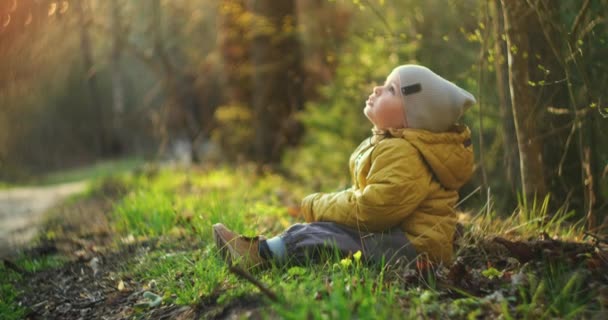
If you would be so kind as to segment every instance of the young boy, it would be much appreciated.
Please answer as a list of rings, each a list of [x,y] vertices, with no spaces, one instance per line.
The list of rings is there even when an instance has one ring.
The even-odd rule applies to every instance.
[[[301,263],[319,258],[322,251],[336,251],[345,256],[360,250],[367,261],[389,263],[397,261],[413,261],[420,255],[435,263],[449,263],[452,258],[452,241],[457,219],[453,208],[458,199],[458,190],[472,175],[474,161],[469,128],[456,124],[462,113],[477,102],[471,94],[424,67],[415,65],[402,65],[393,70],[383,85],[373,88],[363,112],[373,125],[373,135],[363,141],[350,157],[349,165],[353,186],[341,192],[311,194],[303,199],[301,209],[307,223],[293,225],[282,234],[269,239],[262,237],[249,238],[236,234],[219,223],[213,226],[214,239],[224,258],[240,263],[243,267],[267,266],[271,262],[281,264],[290,262]]]

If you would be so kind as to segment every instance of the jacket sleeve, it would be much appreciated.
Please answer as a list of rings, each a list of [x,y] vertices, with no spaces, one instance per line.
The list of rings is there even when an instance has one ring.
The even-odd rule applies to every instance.
[[[322,221],[334,222],[362,230],[373,232],[383,231],[398,225],[410,214],[414,211],[427,195],[431,177],[420,154],[411,144],[404,140],[390,139],[393,141],[383,141],[376,146],[372,154],[372,163],[367,178],[367,185],[362,190],[353,188],[333,193],[318,193],[307,196],[302,202],[302,211],[307,222]]]

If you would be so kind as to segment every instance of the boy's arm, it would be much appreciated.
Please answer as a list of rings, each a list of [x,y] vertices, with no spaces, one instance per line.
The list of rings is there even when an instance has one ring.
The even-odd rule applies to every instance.
[[[420,203],[427,195],[431,177],[421,156],[413,146],[404,140],[393,140],[380,143],[372,153],[372,165],[367,177],[367,186],[361,190],[348,189],[340,192],[330,193],[318,193],[307,196],[302,202],[302,211],[307,222],[320,221],[328,221],[342,224],[362,230],[376,232],[385,230],[395,226],[416,209]]]

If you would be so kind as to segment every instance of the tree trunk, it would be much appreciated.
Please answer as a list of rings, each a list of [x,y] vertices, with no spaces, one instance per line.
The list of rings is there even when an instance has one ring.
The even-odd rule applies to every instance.
[[[91,100],[91,105],[93,109],[93,114],[96,114],[95,129],[97,138],[96,145],[98,153],[104,155],[108,152],[107,144],[105,118],[105,113],[102,106],[98,88],[95,66],[94,65],[93,56],[89,32],[90,19],[85,11],[86,11],[86,1],[76,1],[76,9],[78,13],[81,30],[80,36],[81,40],[81,50],[87,83]]]
[[[251,76],[248,70],[251,49],[249,41],[244,34],[251,28],[242,24],[239,20],[240,15],[246,14],[246,10],[244,0],[224,0],[220,6],[220,31],[219,38],[222,61],[222,73],[223,77],[222,81],[227,84],[224,89],[228,105],[236,105],[246,103],[251,100]]]
[[[124,114],[125,105],[124,98],[124,87],[122,70],[120,64],[122,49],[122,21],[120,15],[120,8],[117,0],[112,0],[111,5],[111,25],[113,37],[112,45],[111,58],[112,86],[112,101],[113,105],[112,110],[112,145],[116,152],[122,152],[122,118]]]
[[[514,175],[515,167],[517,160],[517,150],[513,148],[515,144],[513,140],[514,135],[513,120],[510,104],[510,98],[507,92],[509,88],[508,81],[508,70],[506,64],[505,53],[507,48],[502,36],[503,34],[504,26],[500,4],[500,0],[492,0],[489,2],[492,19],[492,29],[494,36],[494,62],[499,109],[502,121],[501,127],[503,144],[503,162],[505,166],[505,177],[509,184],[512,191],[516,191],[516,180]]]
[[[255,157],[259,164],[277,163],[284,148],[298,138],[298,125],[293,116],[297,110],[301,110],[303,103],[301,88],[302,79],[300,49],[297,33],[295,0],[276,1],[268,0],[251,1],[251,9],[255,15],[254,36],[252,51],[253,79],[253,112],[255,136]]]
[[[544,197],[546,190],[541,143],[537,138],[536,95],[530,84],[529,59],[532,55],[529,32],[533,32],[534,16],[525,1],[501,0],[503,9],[509,66],[509,82],[513,116],[519,154],[520,174],[524,196],[529,199],[533,197]]]
[[[164,127],[161,131],[165,135],[161,144],[161,152],[168,139],[176,138],[181,139],[186,138],[190,146],[190,153],[189,157],[191,161],[198,162],[199,159],[196,153],[195,143],[199,140],[202,131],[198,115],[199,107],[199,102],[194,87],[195,77],[189,74],[182,73],[173,64],[165,48],[162,32],[162,28],[161,5],[160,0],[153,1],[151,27],[154,34],[154,46],[155,54],[158,56],[164,77],[163,82],[168,96],[164,114]]]

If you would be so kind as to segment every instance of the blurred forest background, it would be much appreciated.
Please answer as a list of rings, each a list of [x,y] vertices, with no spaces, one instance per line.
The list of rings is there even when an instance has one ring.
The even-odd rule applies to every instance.
[[[92,164],[99,160],[132,157],[159,160],[181,157],[186,163],[253,163],[280,171],[317,189],[332,190],[348,185],[347,158],[359,142],[369,134],[371,127],[362,112],[367,95],[396,65],[410,63],[425,65],[476,95],[478,104],[465,115],[464,122],[472,128],[477,161],[475,178],[462,191],[462,196],[473,194],[470,201],[511,210],[524,200],[551,194],[551,207],[567,207],[593,229],[608,215],[608,98],[605,93],[608,79],[608,0],[349,0],[158,0],[140,1],[118,0],[0,0],[0,182],[19,183],[56,170]]]

